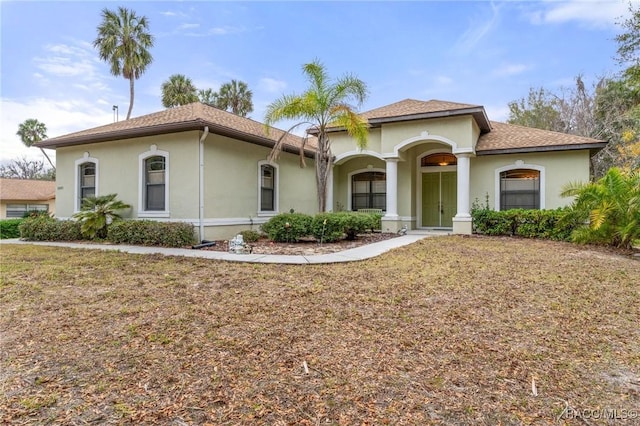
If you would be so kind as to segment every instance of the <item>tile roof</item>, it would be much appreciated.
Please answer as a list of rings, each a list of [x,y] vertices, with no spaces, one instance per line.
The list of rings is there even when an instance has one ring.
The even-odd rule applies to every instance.
[[[476,150],[478,154],[489,154],[493,153],[535,151],[570,149],[576,149],[599,148],[604,146],[606,142],[600,140],[568,134],[491,121],[492,130],[481,135],[476,146]]]
[[[23,179],[14,179],[0,178],[0,200],[23,201],[32,201],[49,200],[55,198],[56,184],[54,181],[33,180]]]
[[[271,146],[285,133],[281,130],[272,127],[267,135],[264,124],[251,119],[242,117],[199,102],[193,103],[130,119],[45,140],[36,146],[47,148],[54,148],[60,146],[78,145],[97,142],[111,141],[129,138],[192,130],[202,130],[205,126],[209,126],[212,133],[220,134],[255,143]],[[285,145],[290,149],[298,150],[303,139],[295,135],[290,134],[285,136]]]

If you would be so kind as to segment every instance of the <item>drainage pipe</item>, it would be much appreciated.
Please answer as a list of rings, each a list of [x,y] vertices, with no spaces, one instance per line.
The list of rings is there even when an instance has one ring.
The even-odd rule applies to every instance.
[[[202,242],[204,239],[204,142],[209,133],[209,127],[205,125],[204,130],[202,135],[199,140],[199,238]]]

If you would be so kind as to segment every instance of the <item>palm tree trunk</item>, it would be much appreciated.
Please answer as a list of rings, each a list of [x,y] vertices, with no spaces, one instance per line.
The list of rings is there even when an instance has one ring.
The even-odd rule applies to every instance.
[[[50,158],[46,153],[43,148],[40,148],[41,151],[44,155],[52,167],[54,171],[56,171],[56,167],[55,166],[52,162]]]
[[[130,83],[130,102],[128,112],[126,118],[127,121],[130,118],[133,106],[134,100],[134,79],[133,72],[129,79]]]
[[[331,155],[327,136],[321,131],[318,135],[318,145],[316,153],[316,174],[318,204],[319,212],[326,212],[326,206],[328,174],[330,169]]]

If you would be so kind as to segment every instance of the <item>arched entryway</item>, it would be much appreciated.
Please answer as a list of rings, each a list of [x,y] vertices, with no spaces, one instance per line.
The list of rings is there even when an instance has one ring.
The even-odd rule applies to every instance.
[[[418,159],[418,168],[419,172],[417,177],[418,183],[418,226],[424,228],[453,228],[453,219],[457,211],[457,159],[453,154],[445,152],[431,152],[423,155]]]

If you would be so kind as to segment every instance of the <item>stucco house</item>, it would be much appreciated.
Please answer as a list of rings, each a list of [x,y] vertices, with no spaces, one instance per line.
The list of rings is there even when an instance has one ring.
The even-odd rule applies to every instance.
[[[275,164],[266,161],[271,148],[283,132],[274,128],[266,132],[263,124],[199,103],[183,106],[43,141],[37,146],[56,149],[57,167],[57,217],[66,218],[79,210],[82,198],[88,195],[117,193],[120,200],[132,205],[129,217],[192,222],[203,238],[225,238],[239,231],[265,222],[271,215],[292,210],[313,214],[317,210],[313,156],[313,137],[300,154],[302,138],[286,135],[284,152]],[[483,106],[433,100],[423,101],[408,99],[363,113],[370,126],[369,144],[365,150],[360,150],[342,128],[332,128],[330,135],[335,162],[330,178],[327,204],[333,210],[381,209],[383,213],[383,230],[393,232],[406,225],[411,229],[421,228],[452,229],[454,233],[471,234],[470,206],[475,199],[485,202],[485,197],[496,210],[515,208],[556,208],[570,202],[559,195],[562,185],[571,181],[588,181],[590,174],[590,157],[607,143],[602,141],[490,121]],[[306,156],[307,168],[299,168],[300,155]]]
[[[0,178],[0,219],[13,218],[22,218],[26,212],[37,211],[45,211],[51,213],[55,213],[55,201],[56,183],[52,181],[35,180],[25,179],[14,179]]]

